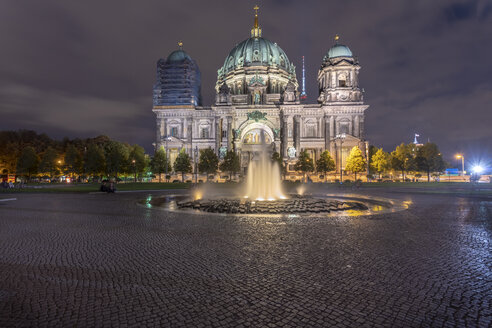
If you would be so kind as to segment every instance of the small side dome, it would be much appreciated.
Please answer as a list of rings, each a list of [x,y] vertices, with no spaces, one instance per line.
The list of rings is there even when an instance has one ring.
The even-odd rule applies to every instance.
[[[191,60],[191,57],[184,51],[180,49],[174,51],[167,57],[167,61],[170,63],[181,62],[185,60],[186,59]]]
[[[172,52],[166,59],[159,59],[157,63],[157,78],[153,90],[153,102],[154,106],[171,106],[184,105],[201,106],[201,74],[197,64],[186,52],[182,50],[183,43],[180,41],[178,44],[179,49]]]
[[[341,44],[337,44],[330,48],[327,54],[328,58],[345,57],[353,57],[353,55],[351,51],[347,46]]]

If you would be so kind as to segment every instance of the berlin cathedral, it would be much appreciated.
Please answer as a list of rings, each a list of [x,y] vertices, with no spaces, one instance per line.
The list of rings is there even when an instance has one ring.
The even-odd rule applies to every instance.
[[[295,67],[278,44],[262,37],[262,30],[258,23],[257,6],[250,37],[236,45],[226,57],[223,65],[218,71],[215,102],[212,106],[203,106],[201,95],[201,77],[198,65],[182,48],[182,42],[178,43],[179,49],[174,51],[165,59],[159,59],[157,63],[157,79],[153,91],[153,111],[156,116],[156,147],[165,147],[172,163],[183,148],[194,160],[200,149],[212,148],[221,159],[229,149],[240,154],[241,166],[244,171],[251,160],[255,160],[266,144],[269,151],[279,153],[286,164],[294,164],[300,152],[306,150],[316,162],[323,150],[329,150],[337,166],[337,171],[345,167],[345,160],[353,146],[358,146],[367,157],[368,144],[364,137],[364,112],[369,106],[364,104],[358,78],[360,67],[357,59],[346,45],[341,44],[337,35],[335,43],[324,56],[317,76],[319,95],[317,103],[307,104],[302,102]],[[287,165],[289,172],[293,166]]]

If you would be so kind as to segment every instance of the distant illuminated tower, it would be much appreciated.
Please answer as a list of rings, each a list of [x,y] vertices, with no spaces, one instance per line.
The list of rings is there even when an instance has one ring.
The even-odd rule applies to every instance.
[[[414,134],[414,142],[412,143],[416,144],[419,144],[417,138],[417,137],[421,136],[418,134]]]
[[[302,56],[302,91],[300,97],[301,100],[303,100],[307,99],[307,96],[305,86],[305,69],[304,56]]]

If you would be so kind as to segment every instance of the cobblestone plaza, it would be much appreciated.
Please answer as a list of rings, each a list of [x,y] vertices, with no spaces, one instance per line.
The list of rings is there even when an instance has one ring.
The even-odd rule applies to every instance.
[[[153,195],[148,193],[89,194],[16,194],[17,201],[0,202],[0,327],[52,326],[71,327],[129,326],[190,327],[447,327],[490,327],[492,319],[491,231],[492,199],[389,193],[379,191],[372,194],[412,201],[412,205],[405,211],[365,217],[336,216],[332,217],[251,217],[172,213],[139,205],[137,201]]]

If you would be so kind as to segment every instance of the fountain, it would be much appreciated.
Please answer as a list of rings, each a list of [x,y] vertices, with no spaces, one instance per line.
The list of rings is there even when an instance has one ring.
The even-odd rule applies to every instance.
[[[213,213],[242,214],[294,215],[325,214],[332,214],[344,212],[350,215],[365,215],[374,211],[379,211],[383,208],[390,208],[387,202],[363,200],[358,197],[344,197],[333,195],[320,195],[315,197],[305,194],[305,185],[298,186],[296,194],[285,195],[282,189],[282,182],[278,163],[271,160],[266,146],[264,132],[261,137],[259,157],[250,161],[247,172],[246,183],[238,197],[216,195],[199,189],[195,189],[193,197],[180,196],[180,200],[169,200],[166,196],[161,203],[158,199],[153,203],[157,205],[164,204],[169,209],[190,210]]]
[[[247,174],[246,195],[243,197],[251,200],[262,201],[266,200],[271,201],[286,198],[282,191],[280,171],[278,163],[271,161],[268,157],[266,151],[262,151],[260,157],[259,161],[251,161],[248,167]]]

